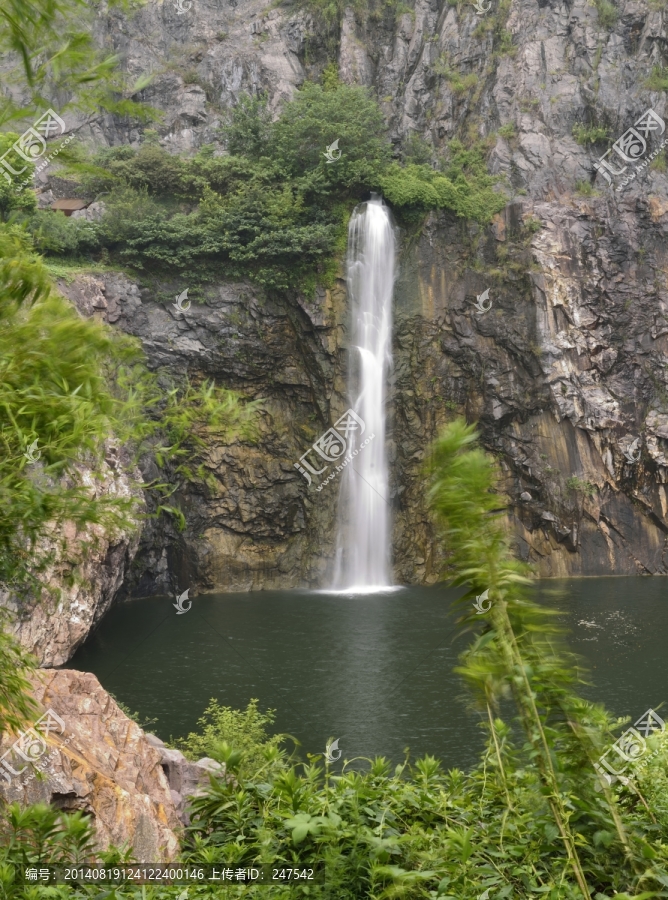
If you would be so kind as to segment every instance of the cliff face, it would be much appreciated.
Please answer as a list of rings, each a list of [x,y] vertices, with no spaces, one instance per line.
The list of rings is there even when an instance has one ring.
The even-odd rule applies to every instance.
[[[125,580],[124,592],[138,595],[189,588],[201,590],[245,590],[321,582],[331,550],[336,501],[335,483],[316,493],[318,479],[314,479],[312,494],[294,465],[310,443],[345,411],[338,345],[345,309],[345,288],[320,292],[311,302],[270,300],[260,290],[247,284],[225,284],[207,292],[205,304],[192,304],[185,313],[156,301],[150,290],[142,289],[122,274],[81,276],[59,286],[84,315],[97,315],[124,331],[140,337],[150,368],[168,367],[171,373],[209,378],[266,402],[259,423],[261,434],[256,445],[237,441],[224,445],[209,445],[200,461],[215,486],[185,483],[169,502],[177,502],[186,515],[188,528],[180,535],[164,517],[146,522],[140,549]],[[153,467],[143,472],[146,481],[166,477]]]
[[[73,522],[66,522],[62,528],[50,528],[38,543],[35,554],[46,563],[37,576],[42,590],[36,591],[32,584],[18,593],[0,585],[0,605],[12,611],[11,629],[23,646],[33,654],[41,667],[59,666],[67,662],[108,610],[121,586],[126,572],[139,546],[142,522],[137,521],[126,529],[113,532],[95,523],[79,529]],[[94,472],[79,466],[80,481],[95,498],[140,499],[140,491],[122,469],[128,462],[123,451],[111,442],[107,443],[104,464]],[[140,480],[138,471],[134,480]]]
[[[340,77],[367,85],[382,105],[395,143],[414,131],[437,153],[452,138],[466,136],[469,142],[496,134],[490,165],[514,198],[489,229],[469,228],[449,214],[435,214],[402,241],[395,319],[395,369],[392,379],[392,483],[396,577],[402,581],[435,581],[440,554],[424,507],[420,469],[427,447],[442,423],[457,410],[480,422],[485,445],[497,455],[504,470],[519,551],[545,575],[665,573],[668,502],[666,491],[668,421],[666,386],[668,183],[663,155],[620,192],[595,175],[594,162],[650,108],[666,119],[665,96],[646,87],[653,67],[662,65],[666,38],[663,4],[629,1],[618,6],[515,0],[478,16],[471,4],[415,0],[414,12],[375,18],[346,11],[336,40]],[[307,302],[298,297],[270,302],[254,287],[224,284],[186,314],[166,308],[119,276],[100,276],[98,287],[81,288],[106,296],[108,320],[141,337],[151,362],[217,378],[249,395],[269,398],[258,446],[211,447],[207,464],[219,482],[215,497],[188,487],[181,496],[190,524],[183,538],[148,529],[131,591],[148,592],[168,584],[167,572],[207,590],[319,583],[332,555],[337,483],[316,494],[292,464],[345,409],[346,327],[344,284]],[[194,1],[184,14],[172,3],[151,3],[128,20],[119,13],[99,17],[98,38],[119,52],[133,75],[152,70],[156,79],[141,98],[165,111],[162,145],[181,152],[215,140],[222,113],[244,93],[265,92],[274,111],[305,78],[320,74],[332,42],[315,20],[286,2],[268,11],[264,0]],[[138,142],[141,134],[102,119],[80,129],[100,143]],[[608,129],[609,142],[588,145],[586,128]],[[474,300],[488,289],[491,308],[479,311]],[[658,126],[645,134],[650,151],[659,143]]]

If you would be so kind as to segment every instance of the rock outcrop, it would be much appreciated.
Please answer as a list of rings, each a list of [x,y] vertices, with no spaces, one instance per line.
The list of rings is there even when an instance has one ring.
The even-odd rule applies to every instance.
[[[114,532],[94,523],[79,529],[73,522],[67,522],[61,527],[52,529],[39,541],[35,551],[36,558],[44,561],[44,567],[35,574],[42,590],[36,590],[33,584],[19,594],[0,587],[0,604],[13,612],[11,629],[24,647],[34,654],[40,666],[48,667],[62,665],[68,661],[109,608],[120,587],[139,545],[142,524],[138,521],[128,528]],[[106,449],[106,459],[94,474],[80,466],[78,476],[92,497],[126,499],[134,498],[141,504],[141,492],[124,469],[123,451],[109,443]]]
[[[23,738],[3,734],[0,747],[3,763],[0,767],[0,792],[5,800],[26,805],[39,802],[48,803],[66,811],[81,810],[92,817],[99,850],[111,845],[129,846],[138,861],[163,862],[172,860],[178,853],[178,833],[181,826],[169,785],[161,764],[162,755],[139,727],[122,712],[114,700],[102,689],[94,675],[72,670],[39,672],[32,678],[35,698],[45,712],[32,729],[22,731]]]
[[[225,769],[222,764],[210,758],[206,757],[194,762],[190,761],[178,750],[166,747],[163,741],[153,734],[146,734],[146,738],[152,746],[157,748],[161,755],[161,765],[169,784],[171,796],[178,815],[183,824],[189,825],[190,821],[188,804],[190,798],[198,796],[210,783],[210,775],[219,777],[225,774]]]
[[[239,391],[250,399],[264,398],[264,411],[259,420],[261,437],[257,445],[237,440],[225,445],[211,444],[200,460],[216,485],[184,484],[173,497],[187,513],[188,528],[179,534],[164,517],[146,523],[140,549],[122,590],[138,596],[192,587],[198,590],[245,590],[321,583],[333,550],[331,534],[337,495],[335,483],[326,487],[321,494],[304,492],[306,482],[293,466],[308,447],[346,408],[338,350],[339,334],[345,315],[345,291],[342,283],[335,291],[323,291],[310,301],[269,300],[260,289],[246,284],[225,284],[207,292],[205,304],[192,303],[185,313],[176,309],[173,303],[163,303],[122,274],[81,275],[59,286],[84,316],[96,316],[141,339],[150,367],[179,377],[188,374],[195,383],[204,376]],[[146,481],[165,476],[147,462]],[[164,293],[175,298],[181,290],[165,286]]]

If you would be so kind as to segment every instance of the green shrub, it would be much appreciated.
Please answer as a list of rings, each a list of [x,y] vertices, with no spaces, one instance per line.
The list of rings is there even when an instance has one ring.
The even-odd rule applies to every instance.
[[[416,132],[410,132],[403,142],[402,155],[404,163],[419,165],[426,165],[430,164],[434,155],[434,148],[422,136]]]
[[[450,68],[448,61],[446,56],[442,55],[433,65],[433,71],[438,75],[444,78],[450,85],[453,92],[457,94],[461,94],[477,86],[479,78],[475,73],[471,73],[464,75]]]
[[[584,146],[597,143],[608,140],[609,135],[609,131],[606,127],[598,126],[577,124],[573,126],[572,133],[577,143]]]
[[[465,149],[459,141],[452,141],[449,146],[450,160],[443,164],[443,173],[436,172],[426,166],[409,165],[403,168],[394,163],[380,180],[383,193],[390,203],[399,208],[428,209],[437,208],[450,209],[458,215],[483,223],[487,222],[506,205],[506,197],[493,189],[496,180],[488,175],[482,148]]]
[[[28,227],[34,238],[36,249],[44,253],[64,254],[73,255],[95,249],[99,244],[96,227],[85,220],[66,217],[62,212],[50,210],[40,210],[30,219]]]
[[[657,91],[668,91],[668,69],[660,65],[657,65],[653,67],[651,74],[645,82],[645,86],[648,90]]]
[[[322,75],[322,86],[324,91],[337,90],[341,83],[339,76],[338,64],[331,62],[325,66]]]
[[[166,213],[160,205],[150,196],[146,187],[137,188],[128,186],[115,188],[105,199],[105,213],[97,229],[101,241],[108,247],[124,243],[140,230],[145,222],[157,220],[165,221],[167,217]]]
[[[501,56],[504,55],[516,55],[517,49],[513,42],[513,33],[506,29],[500,29],[498,33],[498,47],[496,52]]]
[[[268,154],[271,140],[271,118],[265,98],[242,95],[238,103],[231,113],[228,123],[221,130],[227,141],[227,147],[230,153],[236,156],[244,156],[255,161],[262,156]]]
[[[483,146],[467,151],[455,140],[450,145],[446,172],[434,172],[429,165],[434,151],[420,135],[408,135],[404,148],[405,169],[391,161],[391,146],[380,109],[363,88],[340,84],[335,66],[328,66],[323,74],[323,87],[308,82],[284,108],[278,121],[270,123],[265,102],[259,98],[242,98],[223,129],[231,155],[213,157],[213,146],[202,148],[194,158],[181,159],[150,143],[136,151],[126,147],[100,151],[82,182],[91,193],[105,192],[106,213],[101,222],[79,232],[78,227],[59,224],[58,233],[42,232],[40,247],[49,252],[78,252],[87,240],[115,262],[155,271],[188,272],[200,281],[228,278],[250,279],[270,290],[314,291],[316,282],[329,283],[336,272],[335,258],[345,243],[346,223],[353,205],[368,196],[370,190],[381,190],[404,216],[416,218],[433,208],[449,208],[459,215],[486,223],[506,202],[493,188],[497,180],[488,175]],[[331,164],[324,151],[336,140],[341,157]]]
[[[588,181],[581,180],[576,183],[575,188],[575,192],[581,196],[586,197],[596,196],[598,192],[594,189],[593,185]]]
[[[189,759],[194,760],[206,757],[222,760],[220,756],[229,758],[230,750],[242,755],[238,765],[238,774],[250,777],[258,770],[266,765],[268,752],[271,757],[286,737],[282,735],[268,735],[268,728],[275,722],[275,710],[259,711],[257,699],[251,699],[246,709],[242,711],[220,705],[216,699],[212,698],[202,717],[198,721],[198,731],[190,733],[186,738],[179,739],[174,743]]]
[[[569,491],[587,496],[593,496],[596,491],[596,486],[592,483],[574,476],[571,477],[566,480],[566,487]]]
[[[603,28],[609,29],[614,27],[619,17],[619,12],[616,6],[608,0],[593,0],[598,14],[598,23]]]
[[[19,168],[16,153],[9,154],[8,161],[17,172],[25,165],[26,171],[20,175],[12,176],[4,168],[0,166],[0,222],[7,222],[12,213],[33,213],[36,209],[36,200],[34,192],[29,186],[32,182],[33,163],[22,163]],[[19,137],[15,132],[0,133],[0,157],[14,144]],[[21,186],[26,179],[30,179],[27,186]]]

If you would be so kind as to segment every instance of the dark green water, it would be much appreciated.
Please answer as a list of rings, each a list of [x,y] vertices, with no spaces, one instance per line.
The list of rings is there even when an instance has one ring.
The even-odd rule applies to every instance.
[[[406,746],[414,757],[428,752],[442,758],[447,767],[471,765],[483,744],[478,715],[468,710],[466,690],[452,669],[470,636],[457,637],[453,591],[437,588],[407,588],[383,595],[350,597],[301,591],[211,595],[195,598],[188,614],[176,615],[172,599],[163,597],[129,602],[115,606],[68,666],[95,673],[104,687],[142,716],[159,720],[152,729],[164,739],[191,731],[211,697],[231,707],[245,707],[251,697],[278,711],[276,727],[300,739],[304,751],[322,753],[329,737],[339,738],[344,758],[385,755],[399,762]],[[661,578],[595,578],[541,583],[543,601],[558,606],[571,633],[568,644],[588,662],[591,685],[583,687],[582,694],[605,703],[612,712],[637,719],[648,707],[657,708],[668,696],[668,674],[663,663],[668,635],[668,580]],[[564,592],[557,601],[548,594],[557,586]]]

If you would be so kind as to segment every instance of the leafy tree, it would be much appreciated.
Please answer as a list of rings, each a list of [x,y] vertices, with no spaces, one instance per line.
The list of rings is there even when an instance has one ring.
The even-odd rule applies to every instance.
[[[256,96],[242,95],[231,113],[229,123],[221,129],[227,140],[227,148],[231,154],[257,160],[262,156],[268,155],[271,137],[271,118],[265,98]]]
[[[602,801],[592,763],[600,752],[601,735],[610,725],[603,710],[580,699],[574,689],[580,677],[577,665],[560,643],[552,612],[529,598],[529,568],[512,557],[503,522],[504,500],[496,490],[500,479],[493,463],[477,445],[476,430],[459,419],[447,426],[436,443],[431,463],[432,479],[430,497],[447,545],[452,582],[470,587],[460,602],[467,605],[463,622],[475,621],[471,599],[486,592],[491,605],[484,629],[465,654],[460,671],[474,688],[487,715],[492,739],[498,730],[493,715],[502,697],[512,694],[531,760],[535,767],[567,859],[582,896],[592,897],[591,873],[600,878],[601,862],[595,850],[604,829],[607,856],[625,868],[628,877],[642,873],[643,843],[624,826],[615,797],[607,786]],[[495,740],[496,759],[500,780],[505,783],[503,753]]]
[[[365,89],[357,86],[340,85],[336,90],[325,90],[319,85],[307,83],[297,93],[292,102],[286,105],[272,132],[272,153],[282,167],[292,175],[299,176],[309,173],[314,186],[356,189],[375,186],[390,157],[390,146],[386,136],[386,127],[379,107],[368,95]],[[339,141],[340,158],[334,165],[327,162],[324,150],[335,141]]]
[[[34,191],[17,178],[15,184],[10,180],[9,173],[5,173],[4,168],[0,167],[0,222],[8,222],[11,217],[15,217],[17,213],[28,214],[33,213],[36,209],[36,200]],[[0,157],[4,154],[20,136],[14,132],[0,133]],[[26,173],[22,176],[23,180],[33,168],[32,163],[26,163]]]

